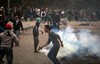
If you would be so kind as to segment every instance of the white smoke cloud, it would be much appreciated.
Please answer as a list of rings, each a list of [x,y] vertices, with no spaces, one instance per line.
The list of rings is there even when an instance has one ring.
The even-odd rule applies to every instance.
[[[76,54],[80,56],[82,54],[87,53],[91,55],[96,55],[100,57],[100,42],[99,44],[100,41],[98,36],[93,34],[91,34],[91,31],[87,29],[79,29],[76,34],[74,31],[74,29],[69,26],[66,28],[66,29],[58,31],[56,30],[52,30],[56,33],[59,34],[62,40],[63,40],[64,46],[62,49],[61,47],[57,56],[60,57],[70,56],[74,54]],[[41,52],[47,55],[47,54],[52,46],[52,44],[49,45],[45,48],[41,50]]]

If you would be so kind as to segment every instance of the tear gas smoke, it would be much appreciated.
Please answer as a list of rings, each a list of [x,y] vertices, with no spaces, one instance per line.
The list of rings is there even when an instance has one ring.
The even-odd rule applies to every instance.
[[[60,35],[60,36],[63,41],[64,46],[62,49],[61,47],[57,56],[58,57],[68,57],[73,55],[74,54],[78,55],[79,56],[85,55],[86,54],[95,55],[99,57],[100,57],[100,42],[99,44],[100,41],[98,36],[93,34],[91,34],[91,31],[87,29],[79,29],[76,34],[74,31],[74,29],[69,26],[66,28],[66,29],[58,31],[59,30],[53,29],[54,32]],[[45,53],[47,56],[47,54],[52,46],[52,42],[51,44],[41,50],[40,52]]]

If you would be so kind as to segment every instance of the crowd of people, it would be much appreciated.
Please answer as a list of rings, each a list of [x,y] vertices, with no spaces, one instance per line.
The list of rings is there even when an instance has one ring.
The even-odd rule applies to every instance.
[[[56,57],[60,47],[60,43],[62,47],[64,46],[61,39],[60,40],[60,36],[51,31],[51,29],[56,28],[59,30],[60,29],[59,26],[61,21],[67,22],[68,21],[99,21],[100,19],[100,11],[95,11],[97,12],[91,11],[93,12],[84,10],[77,11],[75,10],[53,10],[46,8],[41,9],[35,8],[37,9],[30,7],[24,8],[20,8],[14,7],[16,8],[8,10],[6,11],[2,6],[0,9],[0,62],[5,62],[1,59],[6,55],[7,61],[8,64],[12,64],[13,62],[13,54],[12,50],[13,46],[13,42],[15,42],[15,46],[19,46],[19,42],[20,36],[19,38],[20,30],[24,30],[22,22],[22,20],[28,21],[29,19],[30,21],[35,19],[36,21],[34,28],[33,26],[33,30],[34,46],[34,52],[38,52],[38,50],[40,50],[44,47],[48,45],[52,41],[53,46],[50,51],[49,50],[48,56],[53,63],[56,64],[60,64],[60,63]],[[46,44],[38,48],[39,40],[38,35],[39,37],[39,25],[42,23],[46,23],[48,24],[44,26],[44,30],[47,34],[48,32],[48,40]],[[13,23],[13,27],[11,26],[12,25],[7,23],[10,21]],[[44,33],[42,32],[44,31],[40,30],[42,34]],[[12,30],[13,28],[13,32]],[[62,20],[63,19],[65,20]]]
[[[1,8],[0,11],[0,64],[5,62],[2,60],[6,54],[7,62],[7,64],[13,64],[13,48],[14,44],[12,43],[15,43],[15,46],[19,47],[17,46],[19,46],[19,42],[20,38],[19,39],[20,30],[23,30],[23,25],[21,21],[19,16],[17,15],[7,17],[9,16],[7,15],[6,14],[4,8]],[[10,20],[13,24],[12,26],[9,22]]]
[[[20,30],[21,30],[25,29],[23,27],[22,21],[21,23],[22,17],[18,10],[16,9],[17,10],[13,12],[9,11],[8,11],[7,15],[6,13],[3,7],[2,9],[1,7],[0,12],[0,63],[6,63],[2,60],[6,54],[7,62],[7,64],[13,64],[13,48],[14,44],[13,44],[15,41],[15,46],[17,46],[18,48],[19,44],[19,40],[20,40],[19,36]],[[60,35],[58,35],[53,32],[51,32],[51,25],[45,25],[44,27],[47,29],[43,30],[46,32],[52,34],[48,37],[50,37],[48,40],[48,44],[52,41],[54,45],[51,50],[48,54],[48,56],[54,64],[60,64],[60,63],[57,59],[56,57],[60,46],[59,40],[61,43],[62,48],[63,46],[63,44],[59,36]],[[43,22],[41,21],[46,22],[47,22],[45,18],[45,16],[44,12],[40,12],[42,13],[42,17],[41,15],[37,13],[35,19],[36,17],[36,23],[33,29],[34,46],[34,52],[38,52],[38,50],[42,49],[44,46],[38,48],[39,38],[38,40],[39,30],[39,25]],[[57,18],[61,19],[60,18],[58,14],[57,12],[57,14],[55,22],[56,20],[55,24],[56,23],[59,21],[61,21],[57,19]],[[12,25],[7,22],[11,21],[13,24],[13,28]],[[40,30],[42,33],[43,35],[43,31],[41,30]],[[54,37],[55,39],[55,40],[53,39]],[[53,54],[53,59],[52,57]],[[26,14],[25,16],[27,16]],[[54,52],[56,53],[53,53]]]
[[[5,16],[3,15],[4,18],[6,15],[6,19],[9,20],[11,18],[13,18],[17,15],[21,21],[22,20],[23,20],[27,22],[29,19],[31,21],[38,17],[40,17],[44,23],[46,22],[50,25],[52,25],[58,28],[59,30],[59,24],[61,20],[62,22],[62,18],[65,23],[64,23],[65,25],[66,21],[78,21],[82,22],[91,21],[99,21],[100,19],[100,10],[67,10],[69,9],[64,10],[58,9],[60,10],[57,9],[55,10],[47,8],[43,8],[39,9],[40,8],[34,8],[31,6],[29,7],[15,7],[10,9],[6,11],[5,10],[2,6],[2,8],[3,12],[1,13],[5,14]]]

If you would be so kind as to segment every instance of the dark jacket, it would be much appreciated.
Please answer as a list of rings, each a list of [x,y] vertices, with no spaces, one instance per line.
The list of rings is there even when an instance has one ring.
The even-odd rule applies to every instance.
[[[16,20],[12,20],[13,24],[13,29],[16,30],[20,30],[20,27],[23,31],[23,26],[21,21],[19,20],[17,24]]]
[[[0,33],[4,32],[4,30],[0,25]]]
[[[5,25],[6,25],[4,20],[0,20],[0,26],[4,29],[5,29]]]

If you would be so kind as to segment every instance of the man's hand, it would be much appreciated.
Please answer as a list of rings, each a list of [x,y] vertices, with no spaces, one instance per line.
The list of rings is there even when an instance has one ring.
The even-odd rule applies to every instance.
[[[41,50],[42,48],[43,47],[39,47],[38,50]]]
[[[42,32],[44,31],[40,30],[42,34],[44,33]]]
[[[43,31],[40,32],[43,34]]]
[[[61,41],[61,47],[65,46],[63,45],[63,41]]]
[[[61,48],[62,47],[65,45],[61,44]]]

